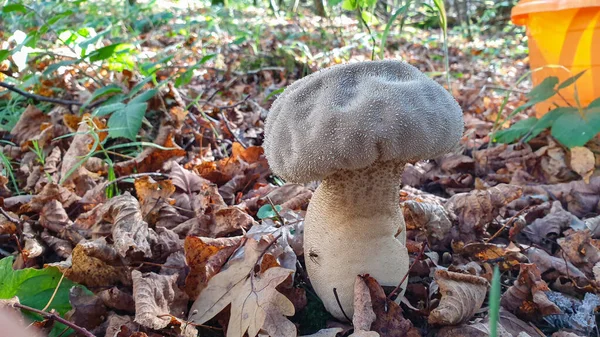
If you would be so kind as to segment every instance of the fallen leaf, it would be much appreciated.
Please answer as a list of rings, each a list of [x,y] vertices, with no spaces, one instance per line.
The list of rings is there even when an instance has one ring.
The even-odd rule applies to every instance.
[[[552,256],[543,250],[535,247],[531,247],[526,250],[529,259],[531,263],[535,264],[541,273],[544,273],[549,270],[553,269],[559,272],[563,275],[574,279],[585,280],[587,279],[585,274],[570,262],[558,257]]]
[[[69,292],[69,300],[73,308],[71,312],[67,314],[69,320],[79,326],[90,330],[101,324],[104,320],[107,314],[107,310],[102,301],[98,296],[84,292],[81,288],[74,287]]]
[[[186,263],[191,268],[185,282],[185,290],[191,299],[196,299],[200,293],[207,285],[210,278],[218,273],[227,260],[239,246],[242,242],[242,236],[227,238],[207,238],[187,236],[184,244]]]
[[[96,295],[102,300],[104,305],[109,308],[130,313],[135,313],[135,303],[133,297],[128,293],[123,291],[116,287],[112,287],[112,288],[100,291]]]
[[[558,314],[561,312],[559,308],[547,298],[545,292],[549,291],[547,284],[542,280],[540,271],[535,264],[531,264],[521,263],[519,276],[512,286],[508,288],[501,298],[501,304],[504,308],[518,316],[530,320],[534,319],[540,316],[545,316],[553,314]]]
[[[152,229],[148,228],[148,224],[143,219],[138,200],[128,193],[112,198],[102,206],[100,211],[101,216],[97,222],[106,221],[113,224],[111,232],[114,243],[114,247],[118,254],[124,257],[130,254],[140,253],[147,257],[152,257],[151,244],[156,243],[157,237],[156,233]]]
[[[121,265],[117,258],[117,252],[110,246],[109,246],[104,238],[100,238],[93,241],[84,242],[79,244],[73,249],[71,262],[60,263],[56,265],[68,278],[76,282],[81,283],[90,287],[104,287],[114,285],[118,283],[127,284],[131,283],[128,271],[126,267]]]
[[[175,191],[175,187],[170,180],[165,180],[157,182],[147,175],[143,177],[135,180],[134,185],[141,209],[143,218],[146,219],[151,223],[155,223],[162,204],[166,203],[170,203],[170,197]]]
[[[407,336],[412,327],[412,323],[403,317],[403,311],[397,303],[388,299],[383,289],[375,279],[367,275],[362,277],[369,290],[373,309],[376,317],[375,321],[371,325],[371,330],[383,336],[390,337],[402,337]]]
[[[352,320],[355,332],[361,330],[370,332],[372,323],[375,321],[376,317],[371,300],[370,290],[364,280],[361,276],[356,276],[354,288],[354,312]]]
[[[487,229],[487,225],[499,214],[501,208],[505,206],[510,202],[520,197],[522,193],[521,187],[512,185],[501,184],[486,190],[475,190],[471,192],[457,194],[451,197],[446,203],[444,207],[453,218],[457,220],[459,224],[458,228],[463,241],[469,242],[484,234]]]
[[[158,330],[167,327],[171,322],[171,315],[177,317],[181,317],[186,314],[188,298],[186,294],[179,289],[176,283],[177,279],[177,275],[166,276],[153,273],[143,274],[136,270],[132,270],[133,290],[133,296],[135,303],[135,322],[141,325],[149,328]]]
[[[269,240],[258,240],[249,239],[244,247],[244,254],[241,258],[232,260],[227,264],[227,268],[211,278],[207,286],[200,294],[192,306],[189,320],[198,324],[203,324],[231,304],[231,314],[227,331],[227,337],[242,337],[247,330],[249,337],[255,337],[262,328],[273,337],[285,337],[296,336],[296,326],[284,317],[294,315],[294,305],[284,296],[274,288],[292,274],[293,270],[277,267],[270,268],[263,274],[254,274],[254,268],[273,239]]]
[[[340,328],[329,328],[327,329],[323,329],[313,334],[309,335],[299,336],[302,337],[337,337],[340,332],[344,331],[344,329]]]
[[[10,133],[13,137],[13,140],[16,144],[21,145],[30,139],[32,139],[42,131],[42,124],[45,123],[50,122],[49,116],[43,113],[43,112],[33,105],[28,105],[24,112],[21,115],[18,121],[11,130]]]
[[[450,325],[465,323],[481,308],[487,292],[488,282],[483,278],[478,276],[463,274],[442,270],[436,270],[434,277],[439,287],[440,292],[442,296],[439,306],[430,313],[428,320],[429,324]]]
[[[589,230],[582,230],[573,232],[569,235],[559,239],[557,241],[569,261],[585,273],[591,276],[593,266],[600,261],[600,251],[598,248],[600,244],[597,240],[592,239],[591,234]]]
[[[55,183],[45,185],[39,194],[33,196],[31,200],[26,204],[22,205],[19,210],[20,213],[39,213],[47,203],[53,200],[60,202],[64,208],[68,208],[81,199],[68,189]]]
[[[535,219],[532,223],[523,229],[522,232],[526,235],[528,239],[537,244],[542,244],[546,240],[554,241],[562,231],[569,228],[580,229],[585,228],[585,224],[578,218],[564,209],[559,201],[553,201],[550,212],[542,218]]]
[[[413,200],[409,200],[401,204],[402,209],[407,230],[415,229],[425,231],[428,237],[434,241],[443,240],[449,232],[452,225],[446,213],[446,211],[441,205],[437,204],[418,202]]]
[[[594,172],[595,164],[595,157],[593,152],[589,149],[585,147],[574,147],[570,149],[570,160],[569,164],[572,170],[581,176],[586,183],[589,183],[590,178]]]

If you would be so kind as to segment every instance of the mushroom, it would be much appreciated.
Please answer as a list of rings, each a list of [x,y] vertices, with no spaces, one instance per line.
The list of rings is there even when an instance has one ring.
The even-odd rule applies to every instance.
[[[397,286],[409,269],[405,224],[399,202],[401,176],[406,163],[424,159],[432,159],[450,151],[457,146],[464,127],[461,109],[452,96],[441,86],[414,67],[404,62],[387,60],[362,62],[329,67],[292,83],[274,102],[266,121],[264,147],[267,159],[274,173],[289,181],[300,183],[323,180],[312,196],[305,219],[304,248],[306,267],[311,284],[329,312],[339,319],[353,316],[353,288],[356,275],[369,274],[384,286]]]

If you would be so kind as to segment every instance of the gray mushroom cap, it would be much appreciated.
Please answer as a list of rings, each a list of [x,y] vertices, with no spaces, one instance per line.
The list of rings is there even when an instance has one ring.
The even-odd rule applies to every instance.
[[[266,156],[274,173],[290,181],[303,183],[322,179],[339,170],[353,170],[367,167],[378,161],[391,161],[406,162],[435,158],[452,150],[458,143],[463,133],[464,123],[461,109],[453,97],[441,86],[414,67],[404,62],[387,60],[362,62],[330,67],[298,80],[288,87],[274,102],[266,121],[264,147]]]

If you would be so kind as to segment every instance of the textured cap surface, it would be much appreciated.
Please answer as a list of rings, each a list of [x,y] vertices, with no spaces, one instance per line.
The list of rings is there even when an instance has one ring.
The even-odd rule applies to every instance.
[[[366,167],[377,161],[408,161],[434,158],[448,152],[457,145],[464,128],[462,112],[457,102],[444,88],[409,64],[397,61],[368,61],[327,68],[294,82],[274,102],[266,122],[264,147],[266,156],[273,171],[288,181],[305,182],[322,179],[340,169],[352,170]]]

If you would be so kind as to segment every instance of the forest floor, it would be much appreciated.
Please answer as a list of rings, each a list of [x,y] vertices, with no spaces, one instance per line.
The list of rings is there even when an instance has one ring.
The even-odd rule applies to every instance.
[[[465,129],[460,151],[429,161],[406,165],[399,202],[407,223],[411,268],[401,310],[384,310],[392,306],[377,283],[366,277],[363,290],[375,305],[355,302],[355,312],[376,314],[371,320],[357,315],[352,324],[331,318],[315,295],[305,271],[302,238],[305,211],[316,185],[285,184],[271,173],[262,148],[264,122],[273,101],[285,87],[305,75],[336,64],[380,58],[369,33],[355,19],[343,16],[327,19],[310,16],[274,17],[257,8],[233,12],[173,7],[129,15],[129,27],[106,26],[99,9],[89,6],[85,11],[68,13],[54,21],[41,9],[31,21],[5,20],[0,33],[0,51],[11,51],[0,64],[2,126],[0,192],[0,303],[39,321],[34,326],[55,337],[75,332],[88,336],[245,336],[290,336],[297,335],[338,336],[490,336],[490,312],[499,302],[479,280],[492,284],[495,266],[500,267],[500,307],[497,336],[599,336],[595,309],[600,305],[600,147],[597,138],[576,149],[565,148],[545,130],[527,143],[499,144],[489,140],[493,129],[505,128],[533,114],[531,108],[505,118],[527,101],[531,82],[518,80],[529,70],[522,30],[497,28],[468,40],[454,29],[449,35],[450,90],[464,111]],[[408,26],[401,32],[392,29],[382,58],[407,61],[447,87],[444,50],[438,29],[421,30]],[[21,45],[23,35],[39,37],[34,47]],[[436,321],[430,313],[443,309],[447,322]],[[33,308],[68,318],[62,322],[52,315],[38,316]],[[370,26],[373,35],[381,36],[384,24]],[[190,307],[202,318],[189,323]],[[29,7],[9,14],[25,16]],[[94,31],[65,29],[96,26]]]

